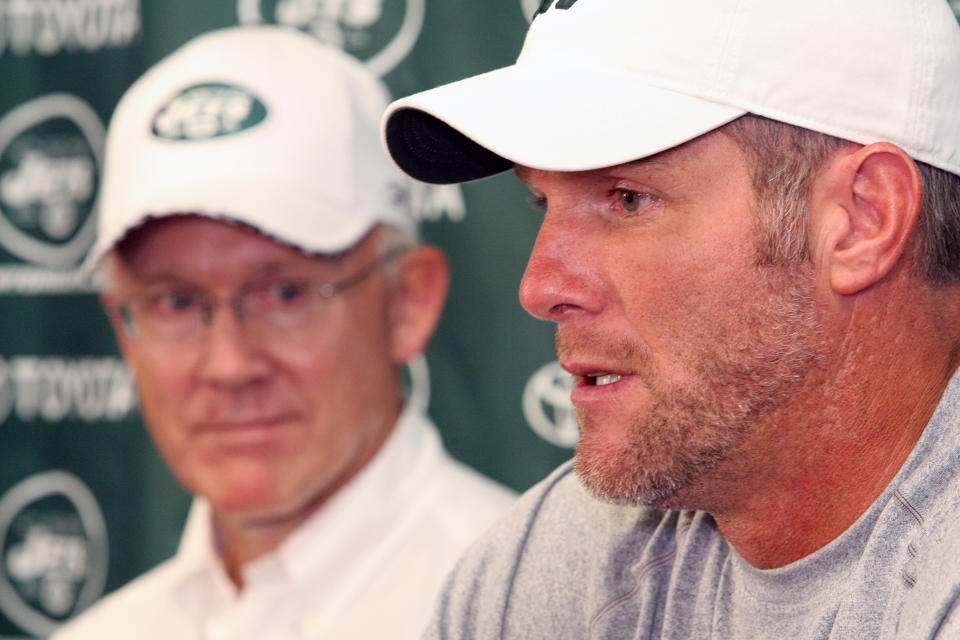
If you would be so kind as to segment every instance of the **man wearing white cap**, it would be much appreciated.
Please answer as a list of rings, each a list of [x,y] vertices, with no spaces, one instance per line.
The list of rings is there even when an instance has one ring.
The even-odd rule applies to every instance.
[[[385,116],[383,136],[395,162],[416,179],[443,183],[477,179],[512,168],[543,206],[543,220],[520,287],[520,302],[534,315],[557,324],[557,356],[576,381],[572,395],[583,435],[574,459],[532,490],[457,566],[431,627],[430,638],[795,638],[960,637],[960,457],[960,113],[960,29],[945,0],[688,0],[543,0],[515,65],[396,101]]]
[[[451,459],[415,397],[404,398],[399,367],[425,349],[442,309],[449,277],[445,256],[436,248],[418,244],[407,206],[405,181],[381,151],[376,126],[386,104],[386,90],[359,63],[299,32],[275,27],[229,28],[200,36],[148,71],[123,97],[110,124],[101,192],[99,238],[88,261],[105,269],[103,299],[125,359],[135,376],[144,419],[163,457],[182,484],[196,495],[177,555],[110,596],[63,629],[56,638],[264,639],[269,638],[413,638],[423,631],[444,575],[467,544],[512,502],[512,493]]]

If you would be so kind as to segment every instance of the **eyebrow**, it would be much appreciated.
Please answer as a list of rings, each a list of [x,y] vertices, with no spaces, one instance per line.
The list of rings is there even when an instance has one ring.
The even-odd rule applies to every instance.
[[[191,274],[182,272],[180,265],[164,265],[154,270],[149,268],[145,271],[128,264],[126,268],[134,279],[146,285],[177,283],[192,286],[202,286],[192,280]],[[302,269],[304,265],[282,260],[276,260],[267,262],[258,266],[248,275],[248,279],[255,279],[274,276],[292,270]]]
[[[662,172],[671,170],[674,163],[671,158],[673,152],[679,148],[675,147],[643,158],[639,158],[634,160],[606,167],[599,167],[595,169],[582,170],[585,172],[609,170],[614,168],[631,169],[642,169],[646,171],[657,172]],[[537,169],[516,163],[514,166],[514,173],[518,179],[525,183],[529,184],[528,178],[531,171],[535,171]],[[578,173],[575,171],[571,171],[567,173]]]
[[[627,168],[640,168],[656,170],[664,170],[670,168],[671,164],[671,156],[674,156],[673,151],[678,149],[675,147],[649,156],[621,164]]]

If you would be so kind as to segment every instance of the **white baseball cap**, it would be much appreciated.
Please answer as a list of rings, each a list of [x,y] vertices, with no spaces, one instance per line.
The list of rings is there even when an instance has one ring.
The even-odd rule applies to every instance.
[[[109,124],[101,185],[97,241],[87,258],[86,269],[91,270],[128,232],[150,219],[188,213],[243,222],[278,240],[312,253],[335,253],[356,244],[376,223],[413,228],[409,208],[409,182],[390,162],[380,146],[378,124],[389,98],[386,89],[361,63],[299,31],[275,26],[225,28],[198,36],[147,71],[122,97]]]
[[[413,177],[426,182],[447,183],[478,179],[520,164],[544,170],[577,171],[616,165],[666,150],[718,127],[748,112],[865,144],[888,140],[919,160],[960,175],[960,27],[944,0],[544,0],[533,20],[516,64],[398,100],[386,110],[382,134],[385,146],[398,166]]]

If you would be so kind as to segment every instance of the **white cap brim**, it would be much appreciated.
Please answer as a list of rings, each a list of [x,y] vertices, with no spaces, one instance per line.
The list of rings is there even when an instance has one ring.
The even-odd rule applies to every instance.
[[[917,160],[960,174],[960,81],[960,28],[943,0],[809,0],[776,4],[765,0],[698,0],[690,3],[658,0],[574,0],[541,3],[515,65],[398,100],[387,109],[380,134],[396,164],[415,178],[433,183],[474,180],[519,164],[546,170],[567,171],[595,169],[643,158],[678,145],[748,113],[863,144],[891,141]]]
[[[415,179],[432,183],[453,183],[479,179],[519,165],[551,171],[579,171],[611,166],[646,157],[676,146],[712,130],[744,114],[745,110],[655,86],[635,77],[600,73],[596,69],[530,65],[509,66],[394,101],[384,116],[384,144],[399,167]]]

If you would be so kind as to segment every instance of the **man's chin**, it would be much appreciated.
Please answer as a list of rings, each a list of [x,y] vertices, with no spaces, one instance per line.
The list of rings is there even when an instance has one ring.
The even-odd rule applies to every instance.
[[[574,458],[574,469],[580,482],[592,496],[603,502],[619,506],[646,506],[658,508],[670,508],[674,503],[677,495],[683,488],[683,484],[678,482],[668,473],[658,473],[648,468],[641,469],[636,465],[631,465],[587,449],[582,446],[577,449]]]
[[[249,473],[242,479],[233,476],[231,481],[225,477],[223,481],[212,486],[200,487],[197,492],[208,500],[214,512],[220,516],[238,522],[272,518],[276,514],[290,510],[288,504],[291,498],[277,493],[275,480],[268,475],[249,469]]]

